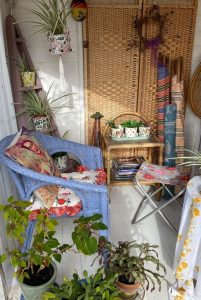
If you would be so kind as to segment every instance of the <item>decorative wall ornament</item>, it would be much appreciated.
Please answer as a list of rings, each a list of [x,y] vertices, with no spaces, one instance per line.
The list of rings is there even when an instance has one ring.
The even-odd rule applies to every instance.
[[[159,46],[164,42],[163,34],[164,36],[164,27],[167,15],[167,13],[163,15],[161,15],[158,5],[152,5],[154,6],[150,9],[148,14],[144,16],[142,14],[141,16],[137,15],[133,23],[134,28],[137,33],[139,38],[131,40],[128,45],[128,49],[130,49],[133,47],[139,47],[141,51],[143,51],[148,48],[152,50],[153,51],[158,50]],[[158,28],[157,33],[156,35],[150,38],[143,36],[143,26],[144,26],[148,27],[150,22],[155,23]]]
[[[88,8],[87,4],[85,0],[73,0],[71,3],[71,13],[73,17],[76,21],[82,21],[86,18],[87,12],[87,8]]]

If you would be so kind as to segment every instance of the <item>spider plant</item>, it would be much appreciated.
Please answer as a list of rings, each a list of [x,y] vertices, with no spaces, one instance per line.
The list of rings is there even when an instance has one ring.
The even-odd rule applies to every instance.
[[[168,158],[171,159],[178,160],[180,159],[185,160],[185,161],[178,164],[178,166],[185,166],[189,167],[188,166],[192,167],[195,166],[199,166],[200,170],[201,168],[201,153],[199,151],[195,150],[183,149],[190,154],[192,155],[180,157]]]
[[[16,115],[26,114],[29,118],[29,120],[37,116],[46,116],[50,119],[52,117],[54,117],[55,113],[60,109],[64,107],[70,107],[70,105],[55,105],[55,102],[64,97],[71,95],[72,94],[66,94],[56,98],[50,96],[50,92],[52,88],[52,83],[47,93],[43,92],[38,93],[38,94],[33,90],[24,92],[24,110],[18,114]],[[17,104],[19,103],[14,103]]]
[[[69,11],[67,7],[69,1],[67,0],[47,0],[49,1],[41,0],[35,0],[32,2],[36,5],[36,9],[29,9],[29,11],[33,14],[38,17],[39,20],[36,20],[30,21],[37,30],[34,33],[42,32],[47,34],[47,36],[61,34],[66,33],[67,17],[70,13],[70,9]]]

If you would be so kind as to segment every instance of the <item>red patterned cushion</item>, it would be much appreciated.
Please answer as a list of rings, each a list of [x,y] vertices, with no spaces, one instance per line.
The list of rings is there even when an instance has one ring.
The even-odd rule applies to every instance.
[[[9,146],[5,149],[5,154],[23,166],[30,169],[43,174],[55,176],[60,177],[61,175],[59,170],[54,163],[53,159],[51,157],[34,136],[27,130],[23,128],[19,132],[15,137]],[[34,192],[46,208],[50,208],[52,205],[58,193],[58,185],[47,185],[49,186],[40,187]]]

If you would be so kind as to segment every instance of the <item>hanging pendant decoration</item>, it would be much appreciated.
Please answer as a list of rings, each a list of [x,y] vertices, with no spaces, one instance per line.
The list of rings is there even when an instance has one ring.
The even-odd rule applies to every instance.
[[[87,12],[87,8],[88,8],[87,4],[85,0],[73,0],[71,3],[71,13],[73,17],[76,21],[82,21],[86,18]]]

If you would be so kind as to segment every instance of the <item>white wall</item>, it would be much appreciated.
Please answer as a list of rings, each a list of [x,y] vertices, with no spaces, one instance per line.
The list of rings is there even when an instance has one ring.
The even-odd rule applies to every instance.
[[[80,142],[84,142],[84,109],[83,86],[83,69],[82,46],[82,23],[74,21],[69,15],[68,19],[69,27],[71,34],[71,38],[72,52],[63,55],[66,88],[67,92],[76,93],[72,96],[74,107],[73,109],[67,108],[63,108],[62,111],[56,114],[57,125],[58,125],[61,136],[66,130],[70,130],[70,134],[69,139]],[[48,42],[45,34],[38,34],[31,36],[30,35],[34,30],[31,23],[23,22],[18,24],[19,25],[23,35],[25,37],[29,52],[33,62],[39,73],[42,82],[43,88],[47,91],[51,83],[54,82],[54,86],[57,94],[59,94],[59,55],[52,56],[48,51]],[[18,0],[15,7],[13,9],[13,15],[18,22],[36,18],[26,9],[34,8],[33,0]]]
[[[200,141],[201,120],[194,115],[190,107],[187,106],[187,108],[185,118],[185,148],[190,149],[198,149]],[[196,68],[199,64],[201,61],[201,0],[198,0],[198,7],[196,21],[196,26],[195,30],[194,43],[192,60],[191,75],[192,75]]]

